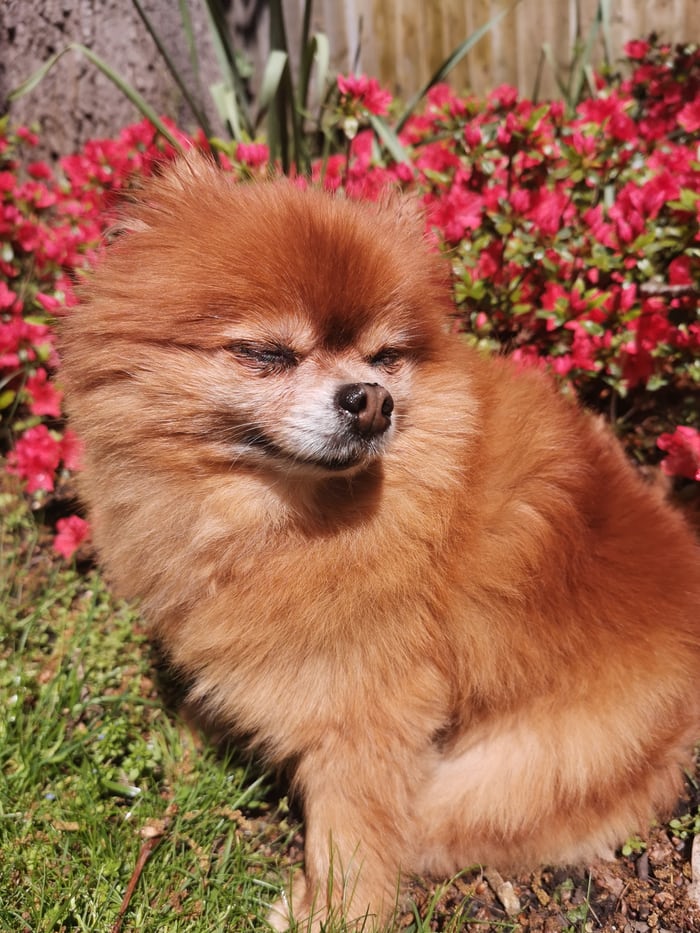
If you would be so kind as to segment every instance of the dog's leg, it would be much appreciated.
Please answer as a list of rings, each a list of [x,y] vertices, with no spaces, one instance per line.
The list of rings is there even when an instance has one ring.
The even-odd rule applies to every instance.
[[[342,918],[349,929],[355,927],[367,932],[384,928],[397,906],[402,863],[412,852],[411,834],[414,825],[411,786],[421,767],[405,749],[368,737],[365,756],[355,753],[341,740],[329,740],[323,748],[305,758],[297,772],[297,781],[305,800],[305,866],[303,879],[295,875],[287,897],[275,905],[269,919],[275,929],[285,930],[291,920],[301,924],[300,929],[320,930],[328,920]]]
[[[654,814],[672,806],[680,789],[682,765],[692,745],[692,731],[678,707],[654,712],[644,708],[643,700],[625,717],[614,708],[595,710],[595,702],[579,707],[545,702],[508,716],[498,717],[474,729],[458,747],[435,759],[432,773],[417,798],[415,811],[420,822],[417,850],[422,854],[417,870],[444,876],[476,862],[509,867],[547,863],[571,863],[608,855],[630,833],[645,830]]]

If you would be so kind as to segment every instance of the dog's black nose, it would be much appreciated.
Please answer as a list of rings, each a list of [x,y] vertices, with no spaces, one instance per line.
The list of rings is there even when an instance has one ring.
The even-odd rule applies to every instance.
[[[352,416],[354,425],[359,433],[365,436],[381,434],[389,427],[394,406],[393,400],[389,392],[381,385],[374,383],[354,383],[341,386],[336,395],[336,402],[339,408]]]

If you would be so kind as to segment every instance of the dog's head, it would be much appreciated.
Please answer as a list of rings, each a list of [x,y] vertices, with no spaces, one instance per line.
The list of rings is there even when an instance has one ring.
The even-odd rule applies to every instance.
[[[413,207],[396,198],[381,206],[345,200],[283,180],[251,184],[237,183],[202,157],[188,157],[145,186],[123,225],[125,229],[85,288],[83,304],[64,326],[63,350],[70,406],[89,446],[92,426],[111,418],[115,435],[134,445],[147,436],[161,440],[161,450],[176,437],[182,442],[171,456],[253,468],[322,473],[357,471],[381,455],[409,417],[412,381],[418,368],[439,357],[444,348],[447,293],[444,263],[424,240],[422,219]]]

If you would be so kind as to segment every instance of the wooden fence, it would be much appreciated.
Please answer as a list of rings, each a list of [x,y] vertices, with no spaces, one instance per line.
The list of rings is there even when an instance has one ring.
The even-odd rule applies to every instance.
[[[557,94],[553,65],[541,59],[545,43],[551,48],[551,58],[560,74],[567,74],[576,41],[586,41],[600,5],[597,0],[467,0],[316,0],[314,26],[328,35],[336,67],[350,71],[355,60],[359,71],[379,78],[384,85],[406,98],[431,76],[456,46],[503,9],[509,11],[470,52],[450,78],[456,89],[485,92],[502,83],[514,84],[523,94],[532,94],[540,71],[541,97]],[[670,42],[700,42],[700,0],[607,0],[609,27],[600,30],[594,51],[598,62],[603,57],[603,32],[610,40],[609,54],[613,62],[620,59],[624,45],[629,39],[646,37],[652,30]],[[284,7],[291,36],[299,29],[303,0],[285,0]]]

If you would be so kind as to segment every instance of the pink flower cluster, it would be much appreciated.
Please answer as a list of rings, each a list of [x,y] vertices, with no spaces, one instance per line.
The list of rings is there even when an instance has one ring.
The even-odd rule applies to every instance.
[[[664,433],[657,439],[657,444],[660,449],[667,452],[667,458],[661,462],[661,468],[666,475],[683,477],[700,481],[700,433],[692,428],[685,426],[680,426],[672,433]]]
[[[382,116],[386,114],[393,98],[390,93],[381,88],[377,80],[363,75],[337,76],[337,85],[341,95],[341,102],[353,110],[359,109],[375,115]]]

